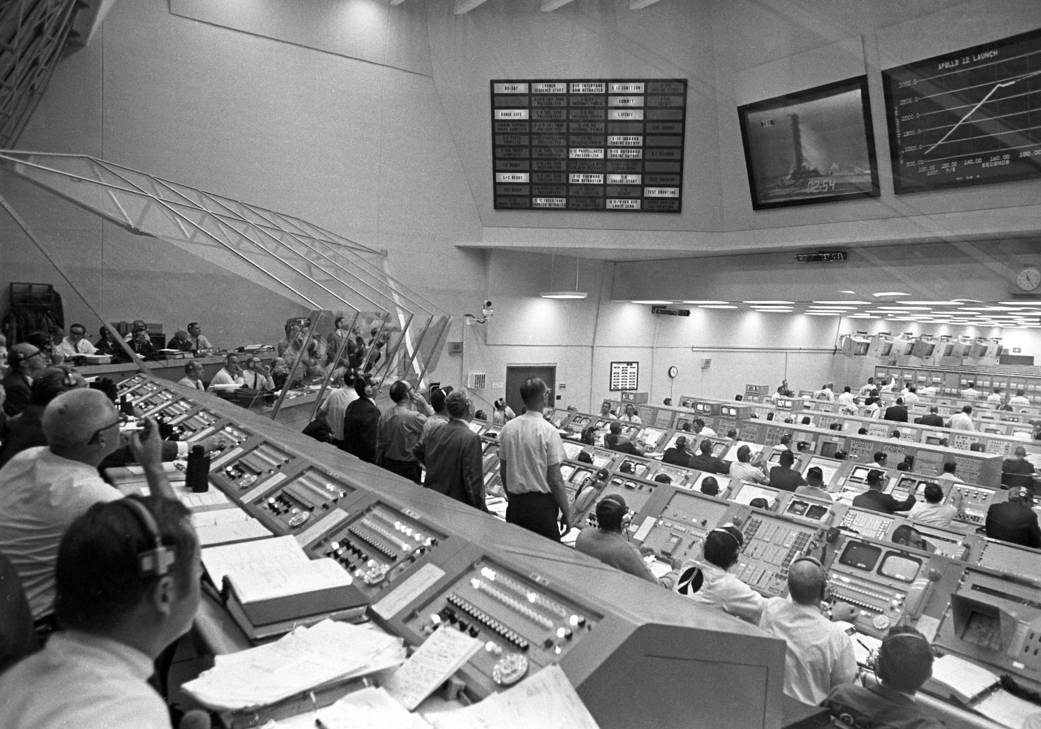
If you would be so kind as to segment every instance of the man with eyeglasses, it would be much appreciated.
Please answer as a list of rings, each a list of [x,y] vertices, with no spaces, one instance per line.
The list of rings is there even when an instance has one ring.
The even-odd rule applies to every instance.
[[[86,328],[81,324],[75,323],[70,326],[68,336],[62,339],[59,348],[66,357],[72,357],[78,355],[92,355],[96,353],[96,348],[86,337]]]
[[[23,341],[11,347],[8,353],[8,359],[9,371],[2,381],[2,385],[6,393],[6,398],[3,403],[3,409],[5,414],[10,417],[17,415],[23,411],[29,404],[33,379],[47,366],[42,352],[38,347]]]
[[[72,521],[95,503],[123,499],[123,494],[102,480],[96,470],[102,460],[122,445],[120,414],[105,394],[95,389],[75,389],[57,396],[44,410],[42,423],[48,446],[28,449],[14,456],[0,471],[0,551],[6,555],[19,575],[34,619],[42,629],[52,620],[55,590],[54,569],[61,537]],[[143,432],[131,435],[130,446],[143,470],[151,495],[175,499],[161,464],[161,442],[155,422],[146,418]]]

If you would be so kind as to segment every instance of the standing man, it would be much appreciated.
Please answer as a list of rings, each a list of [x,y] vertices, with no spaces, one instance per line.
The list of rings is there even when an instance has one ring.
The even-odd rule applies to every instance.
[[[85,338],[86,332],[85,327],[81,324],[75,323],[70,326],[68,335],[60,343],[59,348],[65,357],[70,357],[78,355],[95,355],[96,349],[92,343]]]
[[[1003,460],[1001,485],[1006,488],[1017,487],[1025,487],[1033,491],[1033,483],[1035,468],[1032,463],[1026,460],[1026,451],[1024,447],[1016,446],[1014,453],[1014,457]]]
[[[376,385],[369,376],[357,375],[354,380],[354,386],[357,398],[348,405],[344,414],[342,431],[344,440],[339,447],[366,462],[375,463],[378,425],[380,417],[380,412],[373,399],[376,393]]]
[[[506,424],[500,434],[500,474],[508,502],[506,521],[533,531],[556,541],[560,539],[557,521],[564,530],[570,527],[571,519],[570,508],[560,466],[566,456],[559,433],[542,415],[549,389],[541,378],[529,378],[521,385],[520,392],[526,411]]]
[[[394,404],[380,416],[378,425],[376,451],[376,463],[385,469],[409,479],[417,484],[421,484],[421,467],[412,451],[419,441],[427,416],[432,415],[433,410],[421,394],[415,392],[411,384],[399,379],[390,387],[389,394]]]
[[[953,430],[972,431],[976,429],[971,417],[973,410],[972,405],[964,405],[961,412],[955,414],[951,418],[949,427]]]
[[[29,449],[15,455],[0,471],[0,548],[18,572],[34,619],[38,622],[52,614],[55,591],[54,572],[59,542],[71,522],[95,503],[123,499],[123,494],[102,480],[96,471],[102,460],[121,446],[120,416],[112,402],[99,390],[80,388],[58,395],[44,410],[42,425],[48,446]],[[151,495],[175,499],[161,462],[162,443],[154,420],[145,419],[145,430],[131,437],[131,448],[143,470]]]
[[[33,345],[24,342],[13,345],[8,352],[8,361],[9,370],[1,383],[6,394],[6,398],[3,402],[3,409],[5,414],[10,417],[20,413],[29,405],[33,379],[46,368],[44,356],[40,349]]]
[[[487,511],[484,492],[481,438],[469,428],[471,402],[462,391],[452,391],[445,400],[445,406],[450,419],[446,423],[430,432],[414,448],[415,457],[426,466],[425,487],[443,494],[483,511]]]
[[[330,436],[333,443],[339,447],[342,446],[344,436],[343,432],[345,412],[350,403],[358,399],[358,395],[353,386],[353,377],[349,370],[345,372],[341,367],[334,371],[330,381],[330,390],[318,411],[318,416],[323,418],[330,430]]]
[[[202,334],[202,329],[198,322],[190,322],[187,326],[188,337],[192,345],[192,351],[198,356],[204,356],[212,353],[213,347],[209,340]]]
[[[883,419],[891,421],[902,422],[908,422],[908,408],[905,406],[903,397],[898,397],[893,405],[886,408],[883,415]]]
[[[811,557],[801,557],[791,563],[788,574],[789,599],[775,597],[767,600],[758,626],[787,642],[784,688],[784,694],[809,705],[819,705],[835,687],[853,680],[857,672],[857,664],[850,638],[839,624],[832,622],[821,613],[820,605],[826,590],[826,573],[817,560]]]
[[[133,497],[109,503],[96,503],[72,522],[56,550],[57,613],[65,630],[52,635],[43,650],[24,659],[0,677],[0,697],[6,729],[96,729],[124,727],[139,729],[171,729],[168,706],[147,680],[160,653],[190,628],[200,600],[201,567],[199,546],[188,509],[175,499]],[[193,717],[192,726],[210,727],[205,717]]]

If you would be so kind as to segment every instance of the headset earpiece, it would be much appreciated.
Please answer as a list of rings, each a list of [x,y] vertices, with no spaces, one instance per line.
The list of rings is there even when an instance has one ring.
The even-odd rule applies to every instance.
[[[145,504],[141,501],[132,497],[127,497],[117,502],[123,505],[134,515],[135,519],[145,531],[149,540],[154,546],[138,553],[139,569],[142,574],[159,577],[168,573],[176,560],[175,549],[162,545],[162,540],[157,522]]]

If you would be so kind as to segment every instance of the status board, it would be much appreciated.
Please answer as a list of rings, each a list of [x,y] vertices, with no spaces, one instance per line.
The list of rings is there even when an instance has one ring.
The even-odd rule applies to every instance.
[[[901,193],[1029,178],[1041,176],[1041,30],[1028,33],[882,71],[883,75],[895,192]]]
[[[683,154],[687,83],[685,79],[648,80],[494,80],[490,82],[494,171],[494,209],[507,209],[648,212],[680,212],[682,200]]]

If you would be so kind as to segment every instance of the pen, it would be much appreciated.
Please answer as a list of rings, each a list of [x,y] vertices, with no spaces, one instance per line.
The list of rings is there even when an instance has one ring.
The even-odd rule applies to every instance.
[[[316,729],[328,729],[328,727],[322,722],[320,718],[316,718],[315,721],[315,725]]]

